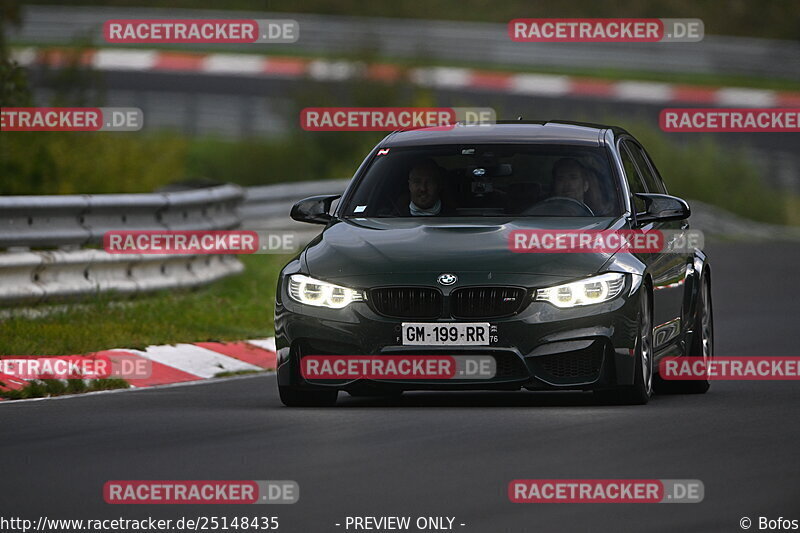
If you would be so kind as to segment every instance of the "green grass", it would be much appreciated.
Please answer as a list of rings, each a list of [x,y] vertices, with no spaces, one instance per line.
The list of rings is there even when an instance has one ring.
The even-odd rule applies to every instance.
[[[273,311],[275,286],[278,272],[290,258],[286,256],[259,255],[241,257],[246,266],[245,273],[222,280],[205,287],[190,291],[170,291],[130,300],[121,305],[112,298],[107,296],[74,308],[66,308],[39,318],[10,317],[3,320],[0,337],[0,355],[65,355],[86,353],[113,348],[142,348],[148,345],[193,342],[238,340],[271,336],[273,332]]]

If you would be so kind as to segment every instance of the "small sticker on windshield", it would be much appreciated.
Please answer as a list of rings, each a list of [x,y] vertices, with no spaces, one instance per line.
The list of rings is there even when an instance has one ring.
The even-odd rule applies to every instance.
[[[466,148],[461,150],[462,155],[473,155],[475,152],[475,148]]]
[[[360,206],[356,206],[354,210],[354,213],[359,213],[364,212],[367,206],[365,205],[358,205]]]
[[[389,148],[386,148],[378,150],[377,155],[386,155],[389,153],[390,149]]]

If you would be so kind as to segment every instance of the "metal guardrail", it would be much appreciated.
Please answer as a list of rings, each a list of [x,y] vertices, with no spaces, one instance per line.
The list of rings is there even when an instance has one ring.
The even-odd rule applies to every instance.
[[[440,60],[535,67],[612,68],[649,71],[752,75],[800,80],[800,42],[737,37],[707,36],[699,43],[593,43],[589,46],[582,43],[519,43],[510,41],[505,24],[491,23],[280,13],[207,10],[117,7],[25,6],[23,10],[24,25],[20,30],[10,29],[11,42],[65,44],[74,39],[101,41],[103,21],[110,19],[188,18],[292,18],[300,23],[300,40],[290,45],[268,45],[264,52],[288,51],[318,54],[367,52],[393,58],[411,59],[425,57]],[[218,45],[221,50],[237,49],[236,45]],[[252,51],[252,45],[247,45],[246,51]]]
[[[0,277],[3,281],[0,287],[0,302],[7,304],[50,302],[69,300],[104,292],[113,292],[122,295],[160,290],[198,286],[243,271],[243,265],[232,255],[126,255],[109,254],[102,250],[83,249],[74,251],[61,250],[38,252],[21,252],[0,254]]]
[[[0,196],[0,248],[26,247],[31,248],[77,246],[99,243],[106,231],[134,228],[142,230],[189,230],[230,229],[241,223],[237,210],[243,196],[242,189],[231,184],[213,188],[167,193],[87,195],[23,196]]]
[[[136,194],[25,196],[0,196],[0,251],[0,301],[0,305],[30,304],[73,300],[104,292],[128,294],[201,285],[243,271],[243,266],[234,255],[111,254],[90,246],[100,245],[104,232],[116,230],[219,230],[236,228],[243,224],[249,229],[295,232],[301,241],[310,240],[322,227],[293,222],[288,216],[291,206],[298,200],[310,195],[342,193],[349,180],[328,180],[242,188],[232,185],[176,192]]]
[[[124,294],[200,285],[243,270],[242,264],[233,256],[211,255],[164,255],[158,254],[124,255],[108,254],[104,250],[80,247],[99,244],[105,231],[130,229],[145,230],[219,230],[236,228],[242,223],[238,210],[243,198],[242,188],[232,185],[168,193],[56,196],[0,196],[0,249],[7,249],[0,256],[0,304],[10,304],[68,300],[96,293],[113,291]]]

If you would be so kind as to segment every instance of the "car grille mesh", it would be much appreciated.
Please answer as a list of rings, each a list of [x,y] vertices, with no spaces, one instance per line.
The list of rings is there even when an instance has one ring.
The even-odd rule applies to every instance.
[[[602,350],[596,349],[590,349],[581,351],[562,354],[556,354],[543,356],[538,359],[543,369],[552,376],[558,378],[588,378],[595,378],[599,373],[602,365],[603,357]]]
[[[509,316],[520,311],[525,302],[526,293],[524,289],[512,287],[466,287],[455,290],[449,297],[449,313],[453,318],[470,319],[482,318],[486,319]],[[384,287],[370,290],[370,300],[375,311],[384,316],[400,318],[423,319],[437,318],[443,315],[444,300],[441,292],[435,288],[415,287]]]
[[[440,316],[442,307],[442,295],[438,290],[430,288],[411,287],[374,288],[370,293],[370,299],[376,311],[384,316],[403,318],[436,318]]]
[[[512,315],[519,311],[524,302],[525,291],[519,288],[505,287],[468,287],[455,290],[450,297],[452,317],[461,318],[492,318]]]
[[[502,379],[527,377],[528,373],[525,364],[518,356],[508,353],[498,353],[494,355],[496,366],[496,373],[495,378]]]

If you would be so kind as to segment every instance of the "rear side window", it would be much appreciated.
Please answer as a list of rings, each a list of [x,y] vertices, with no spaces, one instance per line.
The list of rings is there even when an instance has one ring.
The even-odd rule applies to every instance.
[[[639,146],[639,151],[640,149],[642,155],[646,160],[649,164],[650,168],[653,172],[655,183],[659,191],[664,194],[668,193],[666,186],[659,172],[652,159],[647,152],[643,147]]]
[[[642,179],[632,158],[628,151],[621,142],[619,152],[622,160],[627,182],[631,193],[634,210],[638,213],[645,211],[645,201],[635,196],[636,193],[643,193],[647,192]]]
[[[648,191],[649,192],[665,194],[666,190],[659,176],[655,172],[649,158],[642,148],[637,144],[627,140],[623,143],[630,153],[643,178]]]

